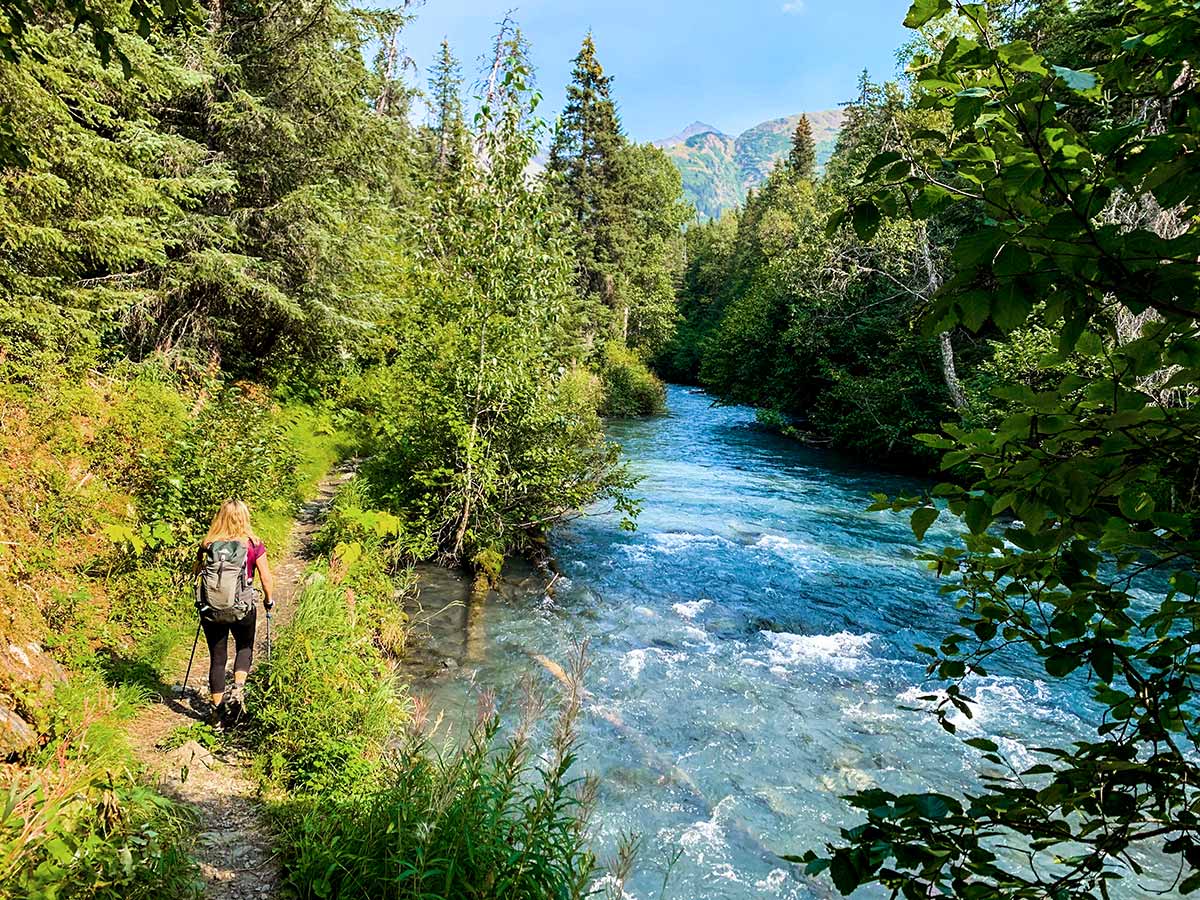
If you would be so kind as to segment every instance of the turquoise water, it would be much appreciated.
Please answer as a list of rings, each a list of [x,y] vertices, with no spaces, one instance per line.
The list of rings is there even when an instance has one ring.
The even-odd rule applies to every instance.
[[[755,427],[751,409],[713,406],[704,394],[673,386],[667,416],[609,427],[642,481],[643,509],[635,532],[622,531],[618,516],[599,510],[556,531],[552,543],[563,573],[551,598],[530,578],[461,618],[471,623],[459,640],[443,631],[438,644],[458,664],[427,687],[442,707],[475,709],[468,696],[481,685],[496,689],[503,708],[512,708],[521,676],[540,669],[536,654],[564,662],[576,640],[589,639],[591,656],[580,766],[602,778],[594,831],[602,857],[625,831],[644,838],[638,873],[626,890],[640,900],[658,897],[667,858],[678,855],[665,896],[677,898],[833,897],[827,882],[806,879],[775,856],[817,847],[856,817],[838,796],[874,785],[897,791],[958,791],[974,785],[981,755],[942,730],[928,712],[905,710],[929,689],[916,643],[936,644],[955,619],[934,578],[920,562],[906,516],[866,512],[872,491],[900,492],[915,485],[772,436]],[[1029,747],[1072,740],[1088,731],[1084,692],[1046,684],[1038,667],[1010,660],[993,675],[968,681],[965,690],[976,702],[974,719],[958,718],[959,737],[990,736],[1018,766],[1034,763]],[[939,522],[926,543],[950,543],[955,535]]]

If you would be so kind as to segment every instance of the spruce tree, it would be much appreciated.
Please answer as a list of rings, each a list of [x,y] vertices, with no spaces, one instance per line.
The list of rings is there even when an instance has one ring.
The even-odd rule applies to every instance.
[[[548,170],[557,177],[564,206],[580,229],[581,241],[578,251],[580,287],[586,299],[608,309],[608,326],[616,325],[618,302],[616,284],[621,256],[623,207],[620,188],[621,152],[626,143],[610,93],[611,78],[605,74],[597,58],[593,37],[588,33],[575,60],[572,81],[567,90],[567,101],[552,145]]]
[[[815,150],[815,144],[812,134],[811,126],[806,115],[801,115],[794,132],[788,162],[789,170],[799,178],[810,180],[814,178],[816,161]]]
[[[461,167],[466,149],[466,132],[461,94],[461,70],[447,40],[442,40],[440,57],[430,70],[430,98],[432,109],[432,128],[434,143],[434,158],[437,169],[443,173],[458,171]]]

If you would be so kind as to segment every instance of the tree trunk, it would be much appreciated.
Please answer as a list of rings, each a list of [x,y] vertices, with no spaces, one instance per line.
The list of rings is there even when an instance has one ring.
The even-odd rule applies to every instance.
[[[950,331],[945,331],[939,335],[943,373],[944,379],[951,397],[952,402],[956,410],[963,410],[966,405],[965,393],[957,376],[953,346]]]
[[[477,386],[475,397],[475,409],[468,441],[463,505],[456,530],[452,551],[452,555],[456,561],[460,561],[470,520],[475,489],[473,482],[473,459],[478,438],[485,353],[486,319],[481,325],[478,356]]]
[[[957,374],[952,339],[952,330],[940,333],[939,338],[943,375],[953,405],[956,410],[963,410],[966,405],[965,393]],[[927,227],[922,227],[920,239],[920,251],[927,278],[925,296],[931,299],[941,287],[941,278],[933,261]]]

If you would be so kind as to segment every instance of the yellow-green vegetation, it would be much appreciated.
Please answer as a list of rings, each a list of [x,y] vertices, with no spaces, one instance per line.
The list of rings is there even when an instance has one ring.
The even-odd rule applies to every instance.
[[[497,573],[506,555],[540,545],[552,523],[602,497],[629,511],[629,477],[601,429],[599,375],[605,342],[651,350],[669,336],[684,215],[675,174],[665,156],[613,134],[621,165],[614,207],[626,212],[621,256],[601,273],[616,293],[584,290],[583,248],[595,233],[575,216],[587,185],[526,176],[544,133],[523,38],[506,22],[486,71],[478,117],[468,117],[449,47],[435,78],[436,113],[430,126],[415,128],[395,51],[410,5],[387,11],[312,0],[282,5],[2,4],[13,30],[0,33],[0,299],[0,708],[4,787],[13,792],[0,837],[0,896],[185,896],[194,889],[178,810],[138,783],[139,771],[119,741],[94,754],[98,734],[119,733],[133,708],[174,680],[195,627],[190,574],[194,550],[220,501],[235,496],[250,503],[256,528],[274,552],[282,549],[300,500],[341,455],[371,454],[361,480],[337,507],[296,624],[280,637],[274,667],[257,686],[263,778],[295,799],[299,817],[309,802],[380,794],[411,770],[450,802],[473,787],[415,752],[399,765],[383,751],[404,717],[387,671],[408,637],[396,594],[413,559],[435,559]],[[532,840],[519,882],[528,897],[566,871],[575,892],[589,868],[573,807],[555,800],[554,838]],[[485,791],[462,801],[498,822],[520,815]],[[511,896],[508,882],[488,882],[480,862],[477,896]],[[315,852],[294,828],[285,859]],[[436,814],[416,805],[403,811],[410,821]],[[296,884],[319,883],[297,862]],[[169,742],[212,737],[185,729]]]
[[[228,495],[245,496],[262,514],[256,518],[273,547],[280,547],[299,500],[340,446],[326,416],[310,408],[281,409],[260,389],[191,385],[156,364],[124,365],[77,379],[57,370],[35,381],[9,383],[0,394],[0,455],[4,460],[0,637],[3,654],[0,682],[6,713],[4,734],[6,811],[0,826],[0,897],[51,897],[68,883],[84,897],[183,896],[193,893],[195,877],[187,853],[187,814],[138,782],[139,771],[124,737],[125,725],[153,693],[166,693],[195,622],[187,576],[192,551],[217,503]]]
[[[109,687],[97,673],[78,675],[58,689],[47,743],[26,757],[24,766],[5,773],[3,805],[0,809],[0,897],[45,900],[65,896],[97,898],[131,898],[190,897],[199,895],[198,873],[188,854],[193,823],[191,814],[139,783],[132,768],[124,727],[144,701],[139,689],[129,686]]]
[[[644,361],[632,350],[616,342],[610,342],[604,349],[600,373],[603,387],[604,397],[601,409],[604,415],[614,417],[644,416],[663,412],[665,408],[665,389],[663,384],[650,370]]]

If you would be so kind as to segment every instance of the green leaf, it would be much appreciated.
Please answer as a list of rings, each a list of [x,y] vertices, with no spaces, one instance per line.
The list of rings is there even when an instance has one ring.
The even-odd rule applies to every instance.
[[[1018,282],[1009,282],[1002,285],[993,298],[991,309],[991,318],[998,327],[1007,333],[1025,324],[1033,305],[1031,300],[1024,292]]]
[[[1094,92],[1098,85],[1098,79],[1095,73],[1086,71],[1076,70],[1056,65],[1052,67],[1056,77],[1060,80],[1070,89],[1080,94]]]
[[[1036,52],[1028,41],[1020,40],[1000,46],[997,52],[999,59],[1015,70],[1037,74],[1043,74],[1047,72],[1044,59]]]
[[[829,868],[835,887],[844,895],[848,895],[858,888],[861,882],[860,877],[859,853],[855,851],[839,851],[834,855]]]
[[[931,525],[936,521],[940,514],[939,508],[928,506],[917,508],[912,514],[911,519],[911,528],[918,541],[923,540],[926,533]]]
[[[1055,677],[1065,677],[1081,665],[1083,661],[1081,654],[1064,650],[1055,650],[1045,661],[1044,666],[1048,674]]]
[[[881,214],[874,202],[868,200],[855,205],[852,214],[853,227],[860,240],[867,241],[874,237],[881,223]]]
[[[985,498],[974,498],[968,503],[964,518],[972,534],[981,534],[985,532],[992,522],[991,504]]]
[[[987,752],[996,752],[1000,749],[995,742],[985,738],[973,738],[964,740],[965,744],[974,748]]]
[[[937,16],[947,13],[951,8],[949,0],[914,0],[903,22],[904,27],[912,29],[918,29]]]

